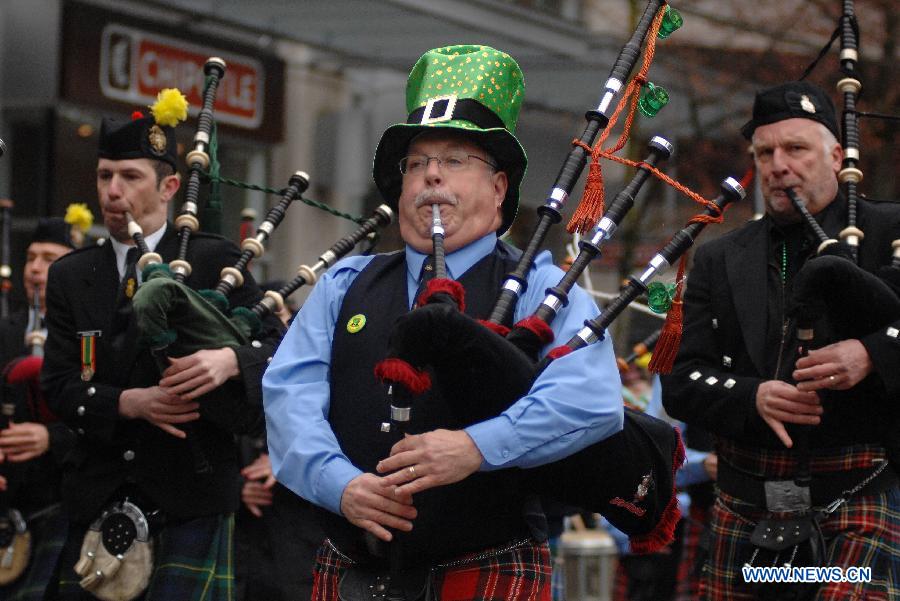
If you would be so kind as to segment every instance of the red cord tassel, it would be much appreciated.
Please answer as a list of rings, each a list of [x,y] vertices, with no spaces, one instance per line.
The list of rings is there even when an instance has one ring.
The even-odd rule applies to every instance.
[[[504,338],[509,334],[510,328],[501,324],[496,324],[487,320],[477,320],[483,326]]]
[[[545,321],[533,315],[520,320],[514,327],[524,328],[532,332],[540,341],[544,345],[548,344],[554,340],[554,334],[552,329]]]
[[[417,369],[404,360],[396,358],[388,358],[378,363],[374,368],[374,375],[380,381],[386,383],[395,383],[403,385],[410,393],[419,395],[425,392],[431,388],[431,381],[430,376],[427,372]]]
[[[450,295],[461,312],[465,312],[465,289],[459,282],[448,278],[436,278],[429,281],[417,301],[417,306],[423,306],[429,303],[432,296],[442,293]]]
[[[567,230],[570,234],[577,230],[581,234],[588,233],[604,213],[604,192],[602,172],[598,157],[592,156],[587,180],[581,201],[567,226]]]
[[[684,273],[687,255],[685,253],[680,260],[676,285],[676,292],[658,341],[654,349],[653,355],[648,367],[649,372],[664,374],[670,374],[680,346],[680,342],[683,330],[683,304],[682,300]]]

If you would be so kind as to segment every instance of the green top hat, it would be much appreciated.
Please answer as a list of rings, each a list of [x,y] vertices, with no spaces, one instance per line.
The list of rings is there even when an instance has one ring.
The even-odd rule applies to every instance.
[[[528,163],[525,152],[513,133],[524,96],[524,77],[516,61],[506,53],[481,45],[458,45],[429,50],[416,63],[409,76],[407,86],[407,122],[391,126],[384,132],[376,151],[373,169],[375,183],[386,200],[395,205],[400,195],[402,178],[398,163],[405,155],[411,139],[424,131],[447,128],[464,134],[491,154],[508,177],[509,185],[503,205],[503,220],[497,234],[505,232],[514,220],[518,206],[520,185]]]

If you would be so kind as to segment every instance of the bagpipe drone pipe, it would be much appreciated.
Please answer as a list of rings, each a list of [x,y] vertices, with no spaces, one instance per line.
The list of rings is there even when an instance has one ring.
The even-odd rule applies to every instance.
[[[543,245],[551,226],[561,221],[563,211],[571,193],[581,174],[588,158],[592,158],[589,181],[594,183],[602,193],[602,178],[597,157],[590,150],[597,136],[602,135],[595,149],[599,155],[606,136],[611,130],[625,105],[630,102],[632,115],[637,105],[641,88],[650,89],[646,77],[653,59],[656,41],[665,20],[673,20],[678,11],[671,10],[664,0],[649,0],[632,35],[621,50],[605,83],[598,106],[585,114],[587,124],[581,136],[575,140],[543,205],[538,208],[538,222],[514,270],[508,274],[488,321],[497,325],[508,323],[518,300],[527,288],[527,275],[539,250]],[[592,209],[597,214],[585,216],[579,223],[592,226],[602,212],[602,201]],[[637,75],[625,86],[646,41],[644,62]],[[622,148],[628,138],[630,121],[626,121],[626,126],[613,152]],[[667,31],[674,30],[679,25],[667,23]],[[609,159],[611,153],[604,153]]]
[[[859,185],[863,179],[864,174],[860,167],[862,138],[859,125],[862,117],[882,120],[897,121],[899,116],[859,110],[857,105],[864,86],[861,80],[862,71],[858,68],[859,57],[860,29],[855,10],[855,0],[841,0],[841,11],[837,25],[830,38],[813,62],[806,67],[799,80],[804,80],[811,74],[826,55],[835,41],[840,38],[839,65],[840,77],[835,86],[842,102],[840,140],[843,153],[841,168],[838,172],[838,181],[847,200],[847,226],[837,235],[844,245],[843,251],[848,252],[853,261],[857,261],[859,248],[866,234],[858,227]],[[900,272],[900,239],[895,239],[892,245],[894,252],[892,266]],[[900,290],[900,283],[896,279],[895,272],[885,271],[885,278],[896,290]]]

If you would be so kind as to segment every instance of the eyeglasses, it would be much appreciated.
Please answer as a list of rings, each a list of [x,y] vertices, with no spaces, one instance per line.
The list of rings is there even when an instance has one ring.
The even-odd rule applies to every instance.
[[[465,170],[471,163],[471,159],[475,159],[490,166],[492,169],[497,170],[498,166],[487,160],[475,155],[468,154],[464,152],[454,152],[439,156],[430,156],[419,154],[409,155],[402,158],[399,162],[399,168],[402,175],[419,175],[425,172],[430,161],[435,160],[440,168],[449,172],[459,172]]]

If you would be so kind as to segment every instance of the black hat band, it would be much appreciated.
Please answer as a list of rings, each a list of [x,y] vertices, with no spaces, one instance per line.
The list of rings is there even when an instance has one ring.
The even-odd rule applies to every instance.
[[[427,104],[418,108],[408,115],[407,124],[421,124],[425,125],[453,120],[467,120],[482,129],[505,129],[505,125],[498,115],[480,103],[472,99],[459,99],[454,95],[432,98]]]

